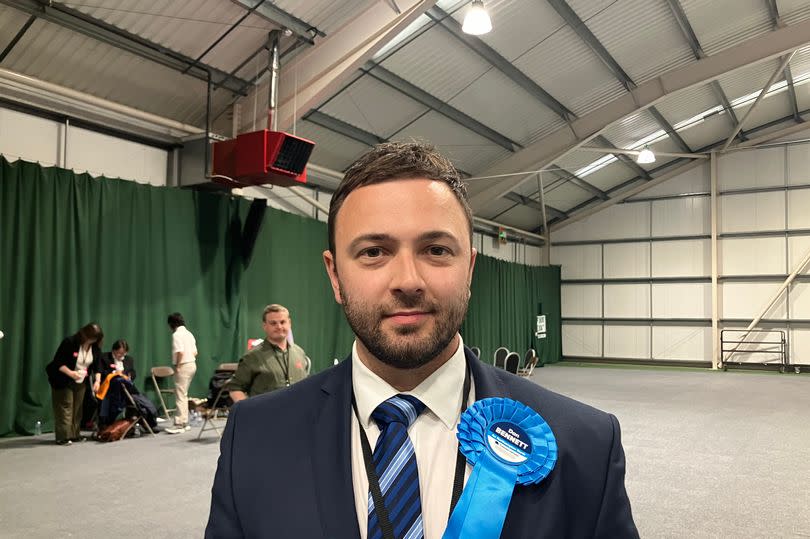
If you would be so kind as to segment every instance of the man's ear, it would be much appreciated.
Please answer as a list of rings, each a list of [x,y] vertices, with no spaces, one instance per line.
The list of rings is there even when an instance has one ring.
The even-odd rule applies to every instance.
[[[478,253],[476,248],[472,248],[471,253],[469,269],[468,276],[468,288],[472,287],[471,286],[473,275],[476,258]]]
[[[322,255],[326,270],[332,287],[335,300],[338,304],[343,304],[343,302],[340,291],[340,287],[337,272],[335,257],[331,251],[325,250]]]

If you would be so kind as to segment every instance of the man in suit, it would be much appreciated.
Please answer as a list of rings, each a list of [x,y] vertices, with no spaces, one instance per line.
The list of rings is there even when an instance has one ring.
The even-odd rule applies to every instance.
[[[631,538],[638,537],[624,485],[624,455],[616,418],[478,361],[464,345],[458,332],[467,309],[476,254],[472,244],[472,217],[464,185],[450,162],[427,145],[416,143],[387,143],[374,148],[350,167],[332,198],[328,222],[330,247],[323,256],[334,294],[356,336],[351,356],[340,364],[288,389],[241,402],[232,410],[222,441],[206,537],[346,538],[442,538],[451,511],[472,468],[458,454],[456,431],[462,408],[486,397],[507,397],[527,405],[545,418],[556,438],[559,451],[556,466],[540,484],[515,487],[500,536],[506,538],[570,537]]]

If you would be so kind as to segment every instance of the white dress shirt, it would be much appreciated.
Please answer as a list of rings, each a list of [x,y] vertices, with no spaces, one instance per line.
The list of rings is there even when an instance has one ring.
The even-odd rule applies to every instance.
[[[427,407],[409,428],[408,433],[414,447],[418,470],[424,534],[425,539],[440,539],[446,527],[449,515],[458,446],[456,431],[459,422],[466,365],[463,343],[459,335],[459,347],[449,360],[413,390],[403,393],[416,397]],[[358,358],[356,341],[352,351],[352,385],[360,419],[373,452],[380,430],[370,416],[377,406],[399,392],[365,366]],[[358,420],[353,412],[351,456],[353,489],[361,539],[367,538],[369,485],[363,458]],[[472,379],[468,404],[476,401]],[[465,484],[470,474],[471,468],[468,463],[464,479]]]

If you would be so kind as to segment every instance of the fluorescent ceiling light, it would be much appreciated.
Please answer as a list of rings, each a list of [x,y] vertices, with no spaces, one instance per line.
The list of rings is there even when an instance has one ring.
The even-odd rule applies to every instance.
[[[462,32],[472,35],[480,35],[488,33],[492,30],[492,24],[488,13],[485,8],[482,0],[473,0],[472,4],[466,14],[463,23]]]

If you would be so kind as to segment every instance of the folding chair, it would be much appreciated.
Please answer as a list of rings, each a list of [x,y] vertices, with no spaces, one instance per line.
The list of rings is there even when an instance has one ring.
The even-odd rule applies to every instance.
[[[471,347],[470,350],[474,353],[476,357],[480,359],[481,353],[481,352],[480,348],[476,347]]]
[[[505,368],[505,360],[510,351],[504,347],[500,347],[495,350],[493,362],[494,366],[500,368]]]
[[[504,361],[504,369],[509,372],[516,375],[520,364],[520,357],[518,353],[514,352],[510,352],[506,357]]]
[[[535,350],[530,348],[526,353],[524,360],[524,364],[522,368],[518,369],[517,374],[522,377],[530,377],[533,371],[539,360]]]
[[[153,437],[156,436],[154,432],[150,426],[141,412],[141,410],[128,390],[125,384],[121,384],[121,387],[130,404],[135,411],[135,415],[136,421],[128,430],[127,428],[127,433],[135,424],[140,423]],[[126,436],[126,432],[124,436]]]
[[[228,384],[232,379],[239,363],[223,363],[218,366],[215,372],[230,372],[231,376],[228,379],[219,389],[211,407],[204,414],[204,420],[197,437],[198,441],[206,430],[214,430],[221,438],[221,433],[215,421],[222,418],[218,415],[223,408],[227,411],[228,407],[220,407],[219,405]]]
[[[164,412],[164,416],[166,420],[170,420],[170,412],[176,412],[176,406],[168,409],[162,394],[169,394],[174,395],[175,391],[173,382],[171,388],[162,388],[159,383],[158,379],[174,378],[174,369],[165,365],[151,368],[151,378],[153,382],[155,390],[157,394]]]

